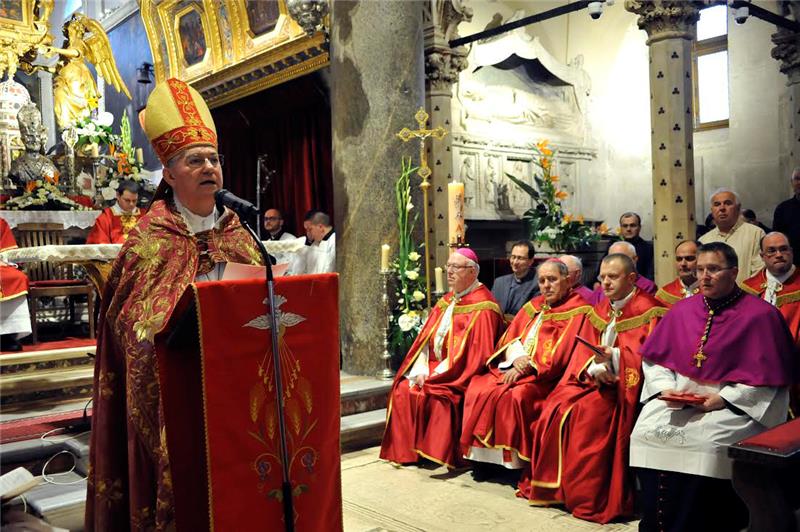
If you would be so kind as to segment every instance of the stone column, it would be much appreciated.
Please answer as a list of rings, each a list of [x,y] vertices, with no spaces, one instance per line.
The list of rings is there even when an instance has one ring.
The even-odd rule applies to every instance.
[[[387,242],[396,252],[397,238],[394,185],[401,168],[401,157],[415,154],[416,147],[402,142],[394,135],[405,126],[414,126],[413,115],[424,102],[424,77],[422,19],[423,3],[418,1],[378,2],[370,0],[356,1],[335,0],[332,5],[331,62],[331,92],[335,226],[337,234],[337,270],[340,275],[339,296],[343,369],[353,374],[376,375],[383,367],[382,359],[384,330],[381,307],[380,245]]]
[[[772,57],[781,62],[780,71],[787,76],[788,81],[791,117],[789,123],[789,131],[790,137],[788,145],[789,149],[785,162],[787,167],[782,168],[784,175],[788,177],[793,168],[800,166],[800,33],[790,31],[786,29],[779,29],[771,38],[775,46],[771,53]],[[786,11],[783,15],[789,15],[788,11],[791,10],[794,20],[800,22],[800,1],[794,0],[783,4]]]
[[[625,9],[638,15],[638,27],[647,32],[649,49],[651,105],[651,146],[652,160],[654,251],[656,282],[660,287],[674,278],[674,248],[680,240],[695,238],[695,206],[693,152],[693,98],[691,50],[700,8],[705,2],[682,0],[626,0]]]
[[[425,105],[430,117],[430,128],[442,126],[449,132],[442,140],[429,140],[427,145],[428,161],[432,171],[429,203],[431,208],[430,239],[431,269],[437,265],[443,267],[448,257],[448,200],[447,183],[460,176],[453,176],[451,105],[453,84],[457,82],[459,73],[468,66],[466,47],[450,48],[449,41],[458,37],[457,27],[460,22],[472,20],[472,10],[462,5],[461,0],[430,0],[425,4],[424,21],[426,92]]]

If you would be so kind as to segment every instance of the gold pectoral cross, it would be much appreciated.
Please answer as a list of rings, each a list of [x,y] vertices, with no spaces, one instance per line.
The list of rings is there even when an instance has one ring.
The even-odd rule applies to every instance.
[[[695,364],[699,369],[702,365],[703,361],[707,359],[707,357],[702,351],[698,351],[692,358],[697,362]]]

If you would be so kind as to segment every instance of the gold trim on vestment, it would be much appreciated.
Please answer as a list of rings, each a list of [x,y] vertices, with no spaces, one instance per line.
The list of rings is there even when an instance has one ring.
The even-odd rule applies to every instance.
[[[467,305],[459,305],[457,302],[452,314],[461,314],[484,310],[488,310],[493,311],[503,318],[503,314],[498,304],[492,301],[484,301]]]
[[[433,462],[448,468],[451,469],[456,469],[456,467],[440,460],[428,455],[425,453],[417,449],[413,449],[413,451],[420,455],[420,456]]]
[[[523,455],[519,452],[519,450],[507,445],[499,445],[491,444],[486,441],[493,435],[493,427],[486,436],[482,437],[477,434],[472,435],[481,442],[485,448],[495,450],[505,450],[514,452],[519,458],[527,462],[531,462],[530,458]]]
[[[560,321],[570,319],[575,316],[579,314],[588,314],[592,311],[592,307],[588,305],[577,307],[568,311],[560,312],[546,313],[543,317],[543,321]]]
[[[558,435],[558,462],[557,471],[558,469],[557,480],[554,482],[548,482],[536,481],[533,477],[533,470],[532,473],[532,477],[530,482],[531,486],[554,489],[560,488],[563,460],[563,427],[575,404],[572,404],[564,414],[561,421],[560,420]]]
[[[597,330],[601,332],[606,328],[609,322],[607,321],[598,314],[593,307],[587,314],[587,318],[588,318],[592,326]]]
[[[678,302],[683,298],[675,295],[667,291],[660,287],[655,295],[655,297],[668,304],[672,305]]]
[[[0,297],[0,302],[5,301],[6,301],[17,298],[21,296],[29,294],[28,293],[27,289],[26,291],[19,292],[14,294],[15,295],[8,296],[4,296]],[[0,289],[0,296],[1,294],[2,293]]]
[[[633,329],[643,326],[654,318],[663,316],[667,313],[669,309],[662,307],[652,307],[640,315],[634,317],[619,321],[615,323],[615,329],[617,333],[621,333]]]
[[[783,304],[788,304],[800,301],[800,290],[792,292],[778,295],[776,298],[776,307],[780,308]]]
[[[205,362],[206,356],[204,348],[202,325],[203,322],[198,290],[196,285],[193,282],[190,286],[194,294],[194,300],[197,317],[197,324],[200,355],[202,391],[202,399],[204,422],[204,435],[206,452],[207,468],[208,494],[209,522],[209,529],[213,532],[214,528],[212,486],[210,452],[210,444],[208,430],[208,414],[206,388]]]
[[[759,291],[751,287],[745,283],[740,283],[739,286],[742,290],[752,295],[756,296],[760,296],[761,294]]]

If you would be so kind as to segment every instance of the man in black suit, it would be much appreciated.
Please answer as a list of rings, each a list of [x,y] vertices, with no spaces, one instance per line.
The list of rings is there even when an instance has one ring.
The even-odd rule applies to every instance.
[[[796,167],[793,171],[791,177],[791,183],[793,190],[793,197],[779,204],[775,210],[773,220],[773,231],[781,232],[788,237],[791,247],[795,250],[800,249],[800,167]],[[795,251],[794,264],[800,267],[800,252]]]
[[[627,212],[621,215],[620,220],[621,235],[625,241],[631,243],[635,248],[638,259],[637,264],[637,272],[642,276],[652,281],[654,278],[654,257],[653,244],[649,241],[642,239],[639,235],[641,228],[641,218],[636,212]]]
[[[535,249],[533,243],[527,240],[521,240],[513,244],[509,259],[511,267],[513,273],[496,278],[492,288],[492,293],[499,305],[502,312],[508,320],[512,319],[525,303],[538,294],[538,282],[535,270],[532,266],[534,259]]]

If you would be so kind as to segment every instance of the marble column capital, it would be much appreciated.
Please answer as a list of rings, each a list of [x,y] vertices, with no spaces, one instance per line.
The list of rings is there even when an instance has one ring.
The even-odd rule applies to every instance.
[[[800,33],[782,29],[772,35],[771,39],[775,46],[771,51],[771,56],[775,59],[780,62],[780,71],[789,77],[789,84],[795,84],[800,83]]]
[[[699,18],[699,9],[714,3],[712,0],[625,0],[625,6],[626,10],[639,16],[637,22],[638,27],[648,33],[647,45],[661,40],[679,38],[690,40],[694,38],[696,31],[696,23]]]
[[[468,66],[467,51],[464,47],[450,48],[449,41],[458,37],[458,25],[463,21],[472,21],[473,10],[462,0],[431,0],[426,2],[423,14],[425,50],[425,68],[426,78],[431,92],[438,92],[443,91],[449,93],[452,85],[458,81],[459,73]]]
[[[468,66],[467,56],[466,51],[442,46],[434,46],[425,50],[425,70],[426,78],[431,94],[440,91],[445,91],[449,93],[453,84],[457,82],[459,77],[459,73]]]

